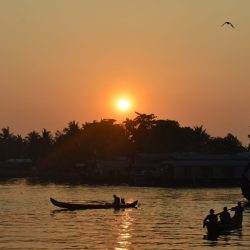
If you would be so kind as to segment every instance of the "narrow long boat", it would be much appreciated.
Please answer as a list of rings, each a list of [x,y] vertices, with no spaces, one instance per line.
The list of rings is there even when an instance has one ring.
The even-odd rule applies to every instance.
[[[208,234],[212,235],[216,235],[236,229],[240,228],[242,227],[242,223],[241,221],[237,221],[232,219],[231,221],[227,223],[223,223],[219,222],[217,224],[213,225],[212,225],[208,223],[206,225]]]
[[[111,209],[111,208],[115,209],[134,208],[137,206],[138,202],[138,200],[135,201],[131,203],[122,204],[118,207],[113,207],[115,206],[111,203],[99,204],[85,204],[77,203],[61,202],[56,200],[52,198],[50,198],[51,203],[56,206],[62,208],[70,210],[75,210],[94,209]]]

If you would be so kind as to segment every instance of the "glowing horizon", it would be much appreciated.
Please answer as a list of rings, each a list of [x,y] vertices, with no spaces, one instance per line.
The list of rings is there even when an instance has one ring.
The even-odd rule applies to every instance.
[[[249,26],[250,20],[249,12],[250,2],[242,1],[241,4],[232,0],[210,1],[205,3],[193,0],[187,1],[175,1],[161,0],[154,2],[150,0],[140,1],[102,1],[96,0],[88,1],[42,0],[44,1],[15,0],[0,2],[0,31],[2,35],[0,50],[1,55],[0,80],[1,84],[0,101],[1,106],[0,113],[1,117],[0,128],[8,126],[14,131],[23,134],[30,131],[46,128],[54,132],[73,120],[81,122],[91,121],[111,117],[118,120],[135,117],[134,111],[142,113],[153,113],[159,118],[176,120],[183,126],[203,125],[212,136],[225,136],[228,132],[236,135],[244,144],[248,144],[249,122],[247,115],[250,97],[250,72],[248,68],[248,60],[250,53],[248,42],[250,38]],[[117,109],[117,98],[127,97],[131,105],[126,112]],[[234,25],[234,29],[220,25],[229,20]]]

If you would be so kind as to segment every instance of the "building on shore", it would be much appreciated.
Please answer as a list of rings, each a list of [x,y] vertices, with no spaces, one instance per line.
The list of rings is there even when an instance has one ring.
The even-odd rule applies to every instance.
[[[228,154],[224,155],[189,153],[154,154],[137,154],[132,161],[127,158],[118,158],[111,160],[96,160],[92,162],[76,165],[80,174],[84,180],[89,180],[93,182],[97,181],[107,183],[124,183],[141,186],[177,186],[190,185],[194,186],[221,185],[239,185],[243,174],[248,166],[250,161],[250,152],[240,153],[241,154],[232,155]]]
[[[101,183],[101,182],[106,183],[114,184],[115,183],[129,183],[130,174],[129,176],[131,164],[130,163],[130,159],[129,159],[125,157],[119,157],[121,158],[116,158],[108,160],[97,160],[87,161],[84,163],[77,163],[75,166],[77,172],[78,172],[82,179],[84,181],[96,182]]]
[[[67,171],[63,172],[57,172],[52,175],[46,175],[44,176],[52,181],[57,179],[66,181],[83,183],[100,184],[128,184],[142,186],[182,186],[187,185],[198,186],[219,185],[223,186],[228,185],[238,186],[241,182],[242,176],[245,172],[249,174],[248,178],[250,179],[250,152],[245,152],[233,155],[229,154],[221,155],[209,154],[187,153],[155,154],[137,154],[132,160],[125,157],[116,158],[108,160],[93,160],[75,164],[75,167],[71,168]],[[0,162],[0,178],[8,178],[29,177],[33,171],[33,162],[29,159],[8,159],[10,160]]]
[[[240,182],[243,174],[249,165],[250,159],[250,153],[248,152],[232,155],[204,155],[193,153],[156,154],[140,154],[136,156],[135,161],[131,175],[132,182],[136,185],[159,185],[163,186],[182,185],[238,185]]]
[[[31,159],[7,159],[9,160],[1,161],[0,164],[0,178],[15,178],[26,177],[30,175],[32,171],[33,166],[32,163],[33,163]]]

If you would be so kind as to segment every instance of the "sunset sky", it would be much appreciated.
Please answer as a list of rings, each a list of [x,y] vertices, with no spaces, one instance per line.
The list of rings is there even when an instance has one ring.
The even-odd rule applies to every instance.
[[[79,124],[105,118],[113,118],[119,121],[135,117],[134,111],[142,113],[153,113],[160,119],[170,119],[177,120],[181,126],[204,126],[209,134],[216,136],[224,136],[228,133],[234,133],[246,146],[250,129],[249,109],[250,99],[250,0],[242,0],[91,0],[0,0],[0,87],[0,128],[9,126],[12,131],[24,135],[32,130],[40,131],[43,127],[53,132],[66,126],[69,121],[76,120]],[[120,97],[130,100],[130,108],[126,111],[119,110],[117,104]],[[220,27],[226,20],[234,23],[235,29],[227,25]]]

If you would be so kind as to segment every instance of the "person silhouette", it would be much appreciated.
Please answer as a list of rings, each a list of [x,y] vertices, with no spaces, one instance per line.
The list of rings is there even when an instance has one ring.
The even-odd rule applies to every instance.
[[[219,214],[220,218],[220,220],[222,223],[226,223],[230,221],[231,220],[231,216],[229,212],[228,211],[227,207],[224,207],[223,210],[224,211]]]
[[[210,209],[210,211],[209,215],[207,215],[205,219],[203,221],[203,227],[205,227],[207,225],[212,226],[216,226],[216,225],[218,221],[217,215],[215,213],[214,209]]]
[[[120,206],[120,198],[114,194],[113,196],[114,200],[113,204],[114,208],[119,208]]]
[[[235,219],[236,221],[241,223],[243,219],[243,214],[244,208],[241,203],[242,202],[238,202],[236,207],[231,208],[231,210],[235,212],[234,216],[233,217],[234,221]]]

